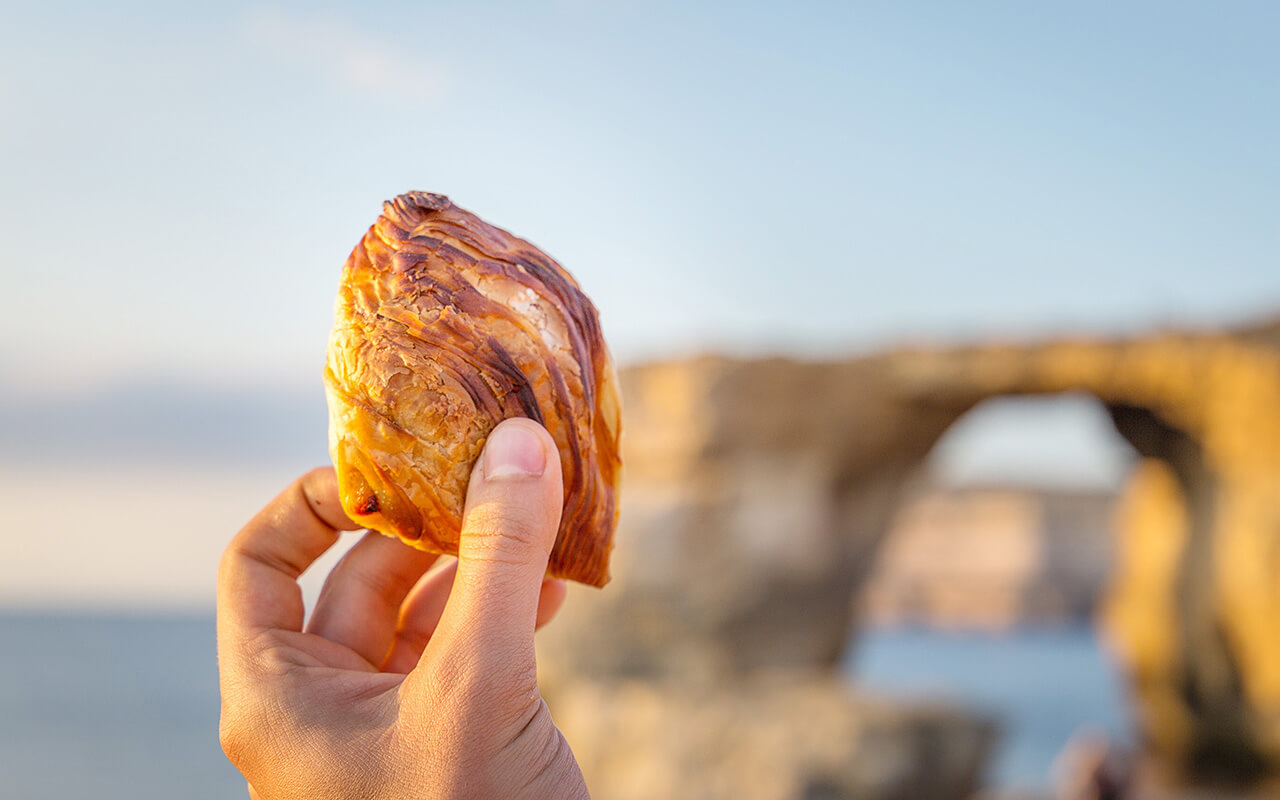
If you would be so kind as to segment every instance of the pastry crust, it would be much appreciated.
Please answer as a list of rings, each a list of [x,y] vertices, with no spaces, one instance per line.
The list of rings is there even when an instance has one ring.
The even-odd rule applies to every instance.
[[[382,214],[347,259],[339,288],[325,374],[330,416],[330,452],[336,468],[343,508],[353,520],[424,550],[456,555],[468,476],[491,429],[505,417],[527,417],[544,424],[558,445],[565,491],[563,515],[547,574],[601,587],[609,580],[608,563],[616,523],[620,464],[620,411],[615,369],[601,333],[597,311],[570,275],[556,262],[529,243],[487,223],[437,194],[410,192],[384,204]]]

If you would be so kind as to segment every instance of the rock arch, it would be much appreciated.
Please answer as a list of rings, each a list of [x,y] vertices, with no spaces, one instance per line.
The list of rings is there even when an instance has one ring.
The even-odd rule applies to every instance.
[[[905,349],[839,361],[741,360],[713,357],[634,368],[622,375],[626,413],[624,501],[613,586],[596,595],[575,597],[543,641],[541,658],[550,692],[565,679],[607,681],[633,677],[661,685],[714,687],[727,679],[783,670],[833,670],[853,624],[850,597],[863,580],[908,478],[951,424],[985,398],[1087,391],[1107,406],[1118,431],[1144,457],[1125,490],[1122,540],[1123,576],[1111,625],[1126,655],[1141,727],[1153,752],[1193,780],[1280,773],[1280,461],[1280,322],[1230,334],[1162,332],[1120,340],[1080,339],[939,349]]]

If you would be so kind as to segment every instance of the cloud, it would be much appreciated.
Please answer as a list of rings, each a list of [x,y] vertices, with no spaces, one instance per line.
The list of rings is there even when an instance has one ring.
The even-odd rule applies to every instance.
[[[297,70],[318,75],[344,89],[396,100],[433,101],[442,98],[448,87],[445,69],[419,52],[413,52],[359,30],[355,25],[332,15],[299,16],[276,10],[255,10],[245,17],[241,33],[247,42]]]

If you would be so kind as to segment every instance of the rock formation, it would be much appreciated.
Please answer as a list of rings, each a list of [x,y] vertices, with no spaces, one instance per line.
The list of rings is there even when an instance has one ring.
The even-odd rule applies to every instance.
[[[612,584],[602,592],[575,588],[561,618],[541,637],[540,662],[552,708],[643,696],[654,714],[696,709],[737,728],[725,704],[736,701],[784,715],[769,722],[799,738],[812,717],[760,685],[761,675],[834,673],[855,623],[850,598],[864,579],[907,481],[948,426],[989,396],[1080,392],[1093,393],[1109,410],[1117,429],[1144,457],[1125,491],[1117,583],[1107,620],[1130,674],[1137,717],[1146,745],[1171,772],[1192,783],[1225,781],[1246,784],[1280,772],[1280,449],[1280,322],[1230,334],[1159,332],[1122,340],[1078,340],[897,351],[833,362],[707,358],[639,367],[623,372],[625,489]],[[587,764],[606,763],[612,751],[609,737],[572,722],[565,730]],[[674,797],[779,797],[708,791]],[[597,784],[599,799],[630,797],[620,789]],[[829,786],[823,797],[875,797]],[[826,705],[855,711],[829,686]],[[805,786],[805,764],[795,761],[793,786]],[[633,751],[667,746],[656,741],[628,744]],[[948,776],[963,784],[972,763]]]
[[[1007,632],[1017,627],[1092,623],[1115,559],[1111,520],[1116,502],[1114,491],[1078,489],[1067,491],[1005,486],[943,487],[924,478],[899,508],[880,548],[875,569],[857,599],[864,623],[876,627],[922,626],[963,631]]]
[[[590,682],[555,704],[556,721],[570,736],[594,797],[616,800],[651,800],[655,798],[756,798],[772,800],[914,800],[964,800],[972,795],[994,740],[994,724],[930,704],[902,705],[857,696],[837,677],[786,671],[730,681],[717,690],[635,680],[612,683]]]

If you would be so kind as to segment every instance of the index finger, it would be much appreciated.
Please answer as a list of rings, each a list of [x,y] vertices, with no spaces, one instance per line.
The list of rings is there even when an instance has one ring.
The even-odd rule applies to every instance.
[[[297,577],[336,541],[340,531],[361,528],[347,517],[341,507],[335,474],[332,468],[319,468],[305,474],[264,508],[233,539],[220,561],[217,590],[218,623],[229,630],[250,633],[265,629],[302,630],[305,609]]]

